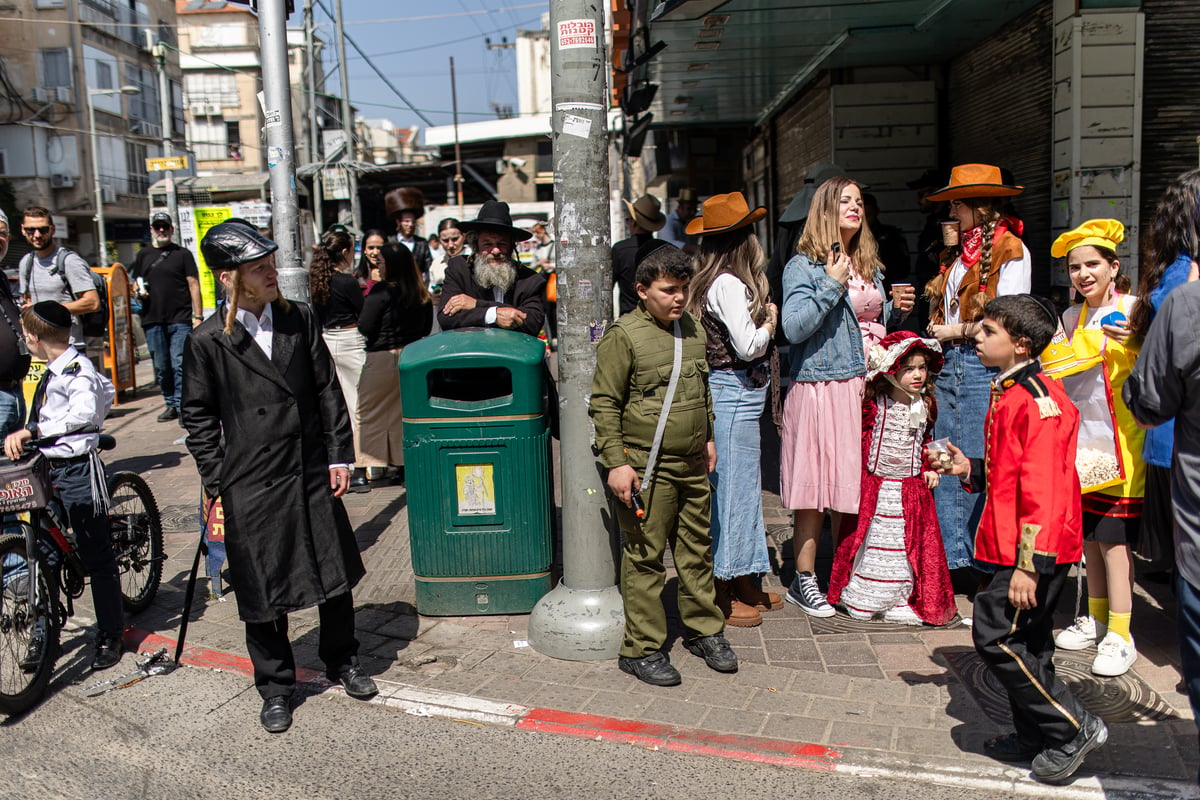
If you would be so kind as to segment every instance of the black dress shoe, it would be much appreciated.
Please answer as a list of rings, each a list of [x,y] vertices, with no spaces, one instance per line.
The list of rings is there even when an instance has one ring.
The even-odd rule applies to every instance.
[[[738,662],[735,654],[723,634],[716,634],[693,639],[685,643],[685,647],[695,655],[702,657],[707,665],[713,670],[726,673],[736,672],[738,668]]]
[[[365,673],[359,665],[352,665],[344,668],[336,675],[331,674],[327,675],[331,680],[335,680],[341,684],[347,695],[357,699],[368,699],[378,693],[378,688],[372,678]]]
[[[292,712],[290,706],[290,698],[285,696],[268,697],[264,702],[260,715],[260,722],[265,730],[272,733],[278,733],[286,731],[292,725]]]
[[[620,669],[646,683],[657,686],[674,686],[681,684],[681,676],[674,666],[670,664],[667,654],[657,651],[641,658],[619,657],[618,664]]]
[[[985,754],[994,759],[1006,762],[1029,762],[1043,750],[1042,745],[1023,742],[1016,732],[986,740],[983,744],[983,750]]]
[[[97,638],[96,651],[91,666],[92,671],[98,671],[110,668],[120,661],[122,650],[122,639],[118,636],[109,636],[101,633]]]
[[[157,418],[157,422],[165,422],[177,419],[179,418],[179,414],[178,410],[172,407],[168,406],[164,410]]]
[[[364,493],[369,492],[371,488],[367,479],[365,468],[357,468],[353,470],[347,491],[351,493]]]

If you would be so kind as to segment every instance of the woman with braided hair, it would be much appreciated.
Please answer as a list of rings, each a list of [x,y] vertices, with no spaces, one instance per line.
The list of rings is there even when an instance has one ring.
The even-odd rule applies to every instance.
[[[356,467],[353,471],[349,492],[366,492],[370,489],[362,462],[358,407],[358,389],[366,359],[364,337],[358,332],[358,319],[364,304],[362,289],[354,275],[354,238],[343,225],[335,225],[328,229],[315,247],[309,270],[311,304],[321,325],[323,338],[334,362],[338,379],[350,417],[356,449]]]
[[[929,334],[941,342],[946,362],[935,383],[940,407],[933,436],[952,440],[970,459],[984,456],[984,422],[988,409],[993,371],[981,365],[974,342],[986,303],[997,296],[1026,293],[1030,290],[1031,256],[1022,241],[1023,223],[1007,213],[1008,198],[1022,193],[1023,187],[1006,183],[998,167],[984,164],[966,164],[953,167],[949,185],[927,196],[930,201],[949,202],[949,215],[958,222],[958,242],[948,241],[941,259],[940,273],[925,288],[930,310]],[[933,492],[950,570],[973,567],[974,533],[982,508],[981,495],[964,492],[952,482],[942,482]]]

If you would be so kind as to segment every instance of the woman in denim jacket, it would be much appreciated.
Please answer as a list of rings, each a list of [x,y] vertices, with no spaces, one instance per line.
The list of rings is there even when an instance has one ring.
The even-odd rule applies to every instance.
[[[841,514],[857,514],[861,474],[861,410],[868,348],[886,335],[885,320],[894,328],[912,306],[912,296],[905,296],[902,307],[894,310],[884,291],[876,242],[864,222],[861,188],[849,178],[837,177],[822,183],[813,198],[807,224],[794,256],[785,267],[783,279],[784,302],[781,314],[783,330],[791,346],[791,385],[785,401],[781,453],[781,501],[793,511],[793,549],[797,573],[785,598],[811,616],[828,617],[835,613],[820,590],[814,571],[816,550],[826,509],[832,512],[833,531],[838,531]]]

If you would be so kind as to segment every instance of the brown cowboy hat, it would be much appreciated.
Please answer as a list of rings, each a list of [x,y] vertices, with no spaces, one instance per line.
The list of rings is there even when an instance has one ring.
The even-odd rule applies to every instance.
[[[1014,196],[1023,192],[1024,187],[1006,183],[1000,167],[984,164],[962,164],[951,169],[950,181],[948,185],[926,196],[926,200],[941,201],[977,197],[1001,197]]]
[[[732,231],[757,222],[767,215],[766,207],[759,207],[751,211],[741,191],[732,193],[715,195],[704,201],[701,210],[701,215],[689,222],[686,228],[687,235],[705,235]]]
[[[387,192],[384,197],[386,213],[388,217],[394,219],[404,212],[413,212],[418,219],[425,214],[423,191],[416,187],[398,187]]]
[[[661,211],[661,203],[654,195],[646,194],[631,203],[627,200],[623,200],[628,215],[644,230],[650,232],[656,232],[664,228],[666,217]]]

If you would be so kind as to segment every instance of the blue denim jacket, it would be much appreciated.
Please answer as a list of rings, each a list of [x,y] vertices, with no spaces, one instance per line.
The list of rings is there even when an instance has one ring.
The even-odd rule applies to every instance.
[[[1143,460],[1148,464],[1164,468],[1171,468],[1174,438],[1174,420],[1172,419],[1155,428],[1146,431],[1143,448]],[[1165,270],[1158,285],[1151,293],[1149,298],[1154,314],[1158,312],[1169,293],[1178,286],[1186,283],[1192,258],[1189,254],[1183,253]]]
[[[785,265],[783,277],[783,306],[780,313],[784,334],[793,345],[790,358],[792,380],[806,382],[842,380],[866,374],[866,363],[860,327],[850,302],[847,287],[826,275],[824,262],[812,262],[805,254],[797,254]],[[885,299],[883,318],[889,331],[899,324],[901,313],[893,311],[891,302],[884,290],[881,276],[877,275],[874,281],[875,287]]]

